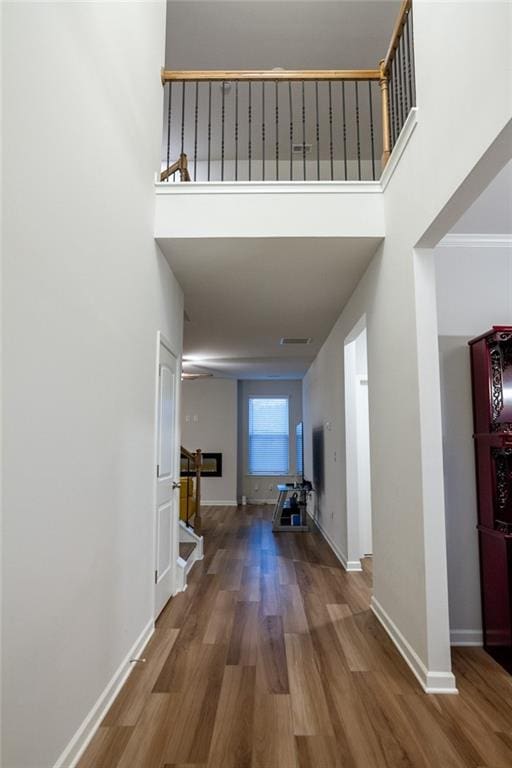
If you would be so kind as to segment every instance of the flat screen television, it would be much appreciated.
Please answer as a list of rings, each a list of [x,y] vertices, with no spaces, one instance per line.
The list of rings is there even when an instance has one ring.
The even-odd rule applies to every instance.
[[[303,482],[304,480],[304,453],[303,430],[303,422],[299,422],[296,426],[296,433],[295,437],[296,443],[296,475],[298,481]]]

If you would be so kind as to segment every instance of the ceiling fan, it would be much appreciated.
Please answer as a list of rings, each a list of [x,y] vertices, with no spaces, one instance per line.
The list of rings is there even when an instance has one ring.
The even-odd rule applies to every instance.
[[[201,373],[185,372],[183,371],[181,375],[182,381],[186,380],[187,381],[211,377],[214,375],[211,373],[207,373],[205,372]]]

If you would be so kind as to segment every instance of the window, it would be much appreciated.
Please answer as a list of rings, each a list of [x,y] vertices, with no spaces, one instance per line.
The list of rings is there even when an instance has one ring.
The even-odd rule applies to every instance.
[[[250,475],[287,475],[289,471],[289,407],[288,398],[276,398],[250,397],[248,403],[249,438],[248,451],[248,470]]]

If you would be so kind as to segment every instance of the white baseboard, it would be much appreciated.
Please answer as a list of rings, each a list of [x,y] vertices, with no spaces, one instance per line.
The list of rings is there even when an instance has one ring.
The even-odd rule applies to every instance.
[[[450,672],[434,671],[428,670],[391,618],[373,595],[371,602],[371,609],[393,641],[398,650],[422,686],[426,693],[435,694],[458,694],[454,675]]]
[[[238,506],[238,502],[235,500],[214,500],[210,501],[201,499],[201,506]]]
[[[479,647],[483,646],[483,634],[482,630],[472,629],[467,629],[459,630],[455,629],[450,631],[450,641],[452,646],[475,646]]]
[[[261,505],[275,505],[277,500],[277,498],[271,499],[248,498],[247,500],[248,504]]]
[[[319,520],[314,517],[308,509],[308,514],[320,531],[322,535],[346,571],[351,572],[361,572],[363,569],[360,560],[349,561],[336,543],[327,532],[320,523]]]
[[[74,768],[87,747],[117,695],[126,681],[134,666],[130,659],[138,657],[150,639],[154,631],[154,620],[151,619],[141,633],[100,696],[54,765],[54,768]]]

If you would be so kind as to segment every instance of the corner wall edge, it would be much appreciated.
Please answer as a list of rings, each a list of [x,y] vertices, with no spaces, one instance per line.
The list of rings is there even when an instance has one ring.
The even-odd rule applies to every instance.
[[[397,649],[408,665],[425,692],[429,694],[458,694],[455,678],[452,672],[431,670],[427,669],[422,661],[391,618],[376,598],[372,595],[371,604],[371,609],[393,642]]]

